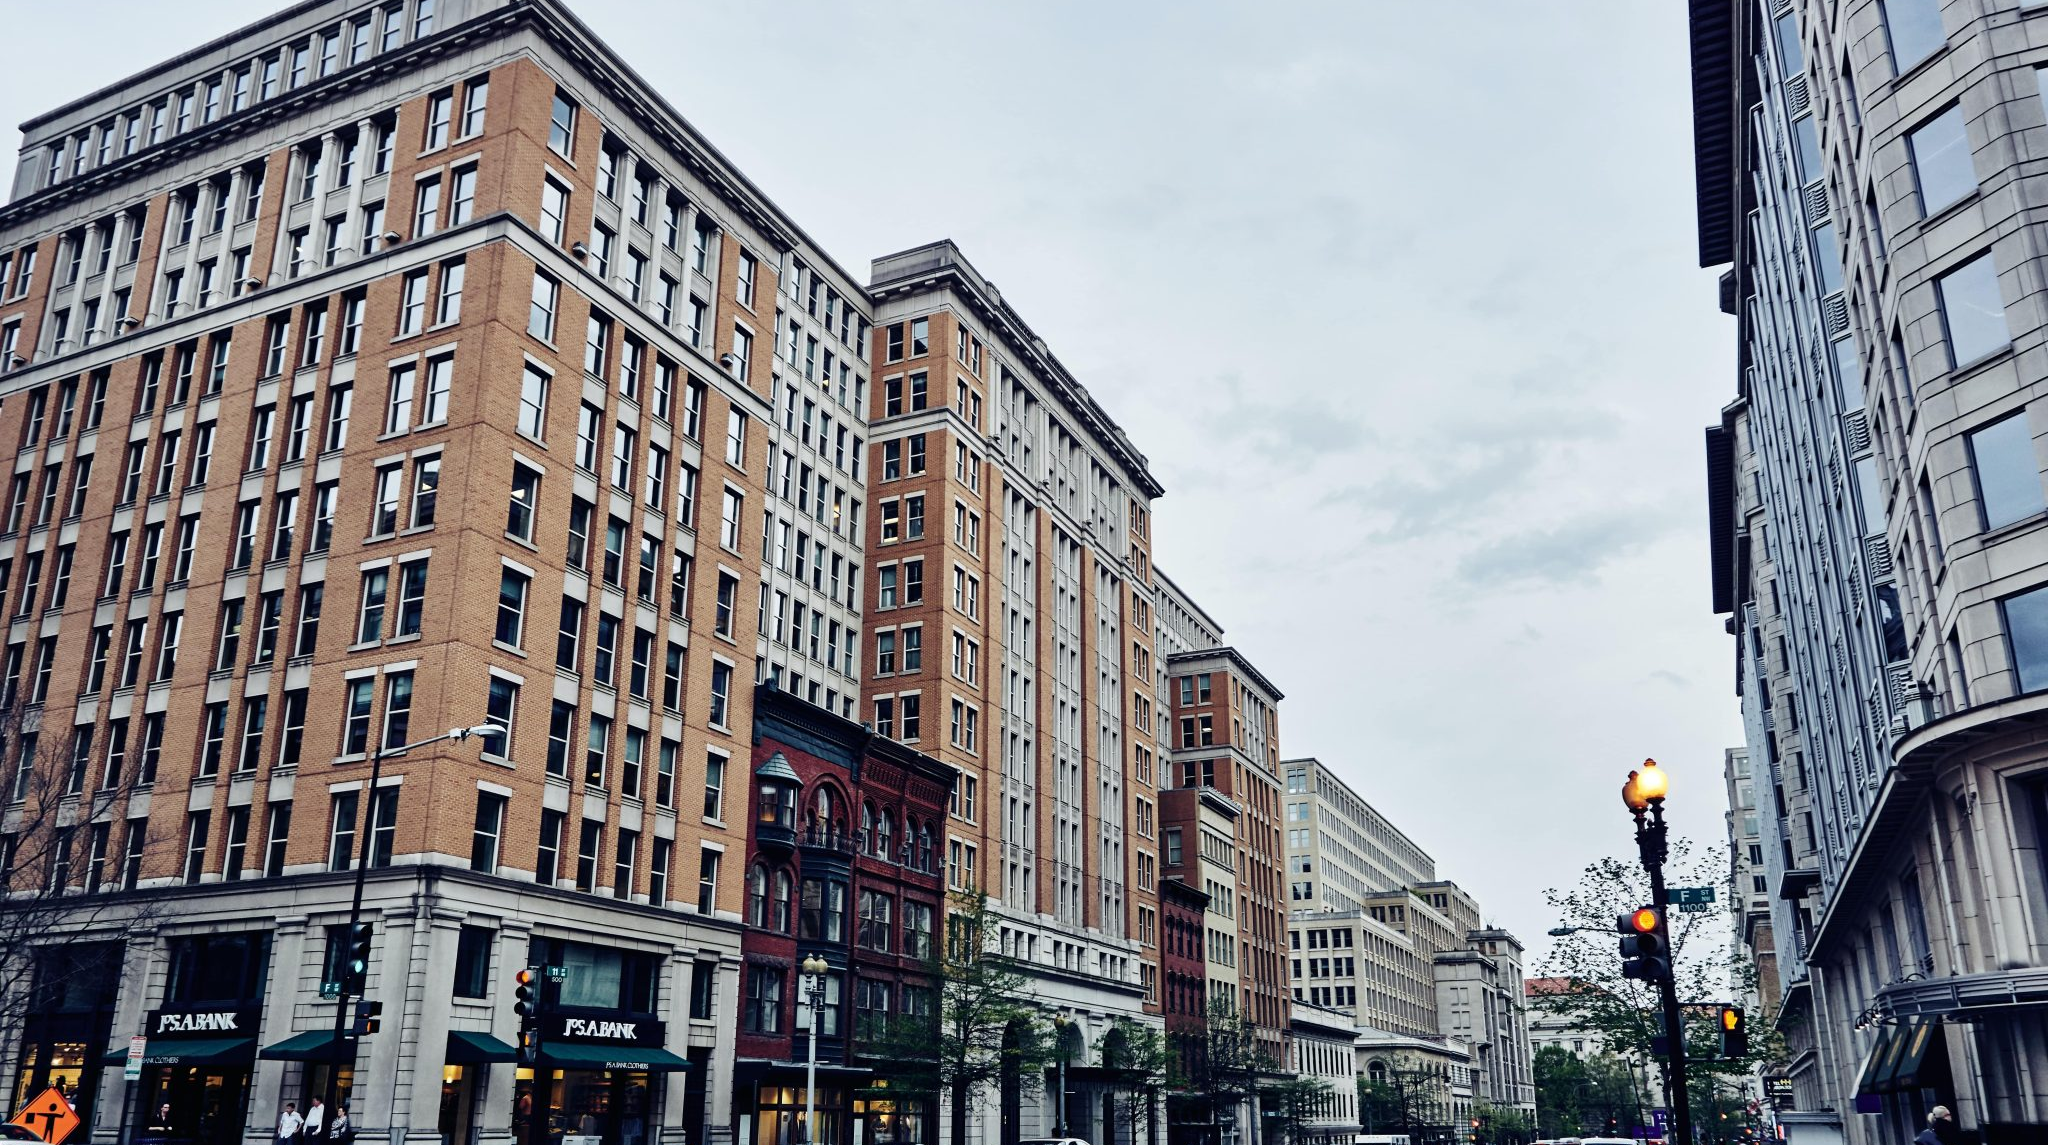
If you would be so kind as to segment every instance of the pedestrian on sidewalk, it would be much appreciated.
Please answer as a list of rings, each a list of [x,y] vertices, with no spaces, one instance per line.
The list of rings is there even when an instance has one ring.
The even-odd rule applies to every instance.
[[[1951,1111],[1945,1106],[1938,1105],[1929,1110],[1927,1127],[1920,1132],[1915,1139],[1915,1145],[1949,1145],[1949,1137],[1953,1129],[1953,1119]]]
[[[314,1096],[304,1117],[302,1136],[305,1141],[312,1142],[321,1140],[325,1133],[326,1111],[321,1097]]]
[[[295,1145],[305,1120],[296,1112],[296,1102],[287,1101],[284,1106],[277,1125],[277,1138],[280,1145]]]

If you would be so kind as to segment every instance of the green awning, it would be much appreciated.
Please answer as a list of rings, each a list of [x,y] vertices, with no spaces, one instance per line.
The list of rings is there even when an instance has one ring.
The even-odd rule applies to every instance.
[[[310,1062],[332,1062],[338,1060],[353,1061],[356,1052],[355,1039],[344,1036],[339,1037],[331,1030],[302,1032],[273,1045],[264,1047],[258,1056],[266,1060],[280,1060]]]
[[[516,1048],[487,1034],[468,1031],[450,1031],[447,1037],[445,1063],[453,1065],[508,1063],[516,1061],[519,1055]]]
[[[1877,1092],[1875,1086],[1881,1075],[1887,1071],[1887,1063],[1895,1042],[1896,1029],[1888,1027],[1881,1027],[1861,1070],[1855,1093],[1860,1096]]]
[[[1901,1046],[1897,1060],[1889,1076],[1880,1082],[1881,1092],[1908,1092],[1919,1088],[1919,1076],[1937,1028],[1934,1022],[1913,1022],[1902,1030],[1899,1039]]]
[[[146,1065],[217,1065],[248,1064],[254,1061],[255,1041],[249,1038],[203,1038],[181,1039],[151,1039],[142,1062]],[[104,1054],[101,1064],[108,1066],[125,1064],[128,1055],[125,1048]]]
[[[540,1056],[542,1065],[563,1069],[592,1070],[628,1070],[652,1072],[669,1072],[689,1069],[689,1061],[665,1049],[647,1046],[544,1042]]]

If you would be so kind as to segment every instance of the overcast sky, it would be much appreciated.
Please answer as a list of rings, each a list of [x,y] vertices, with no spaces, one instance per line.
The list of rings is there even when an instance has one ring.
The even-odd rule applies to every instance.
[[[1282,689],[1281,753],[1320,757],[1414,838],[1496,919],[1539,948],[1552,921],[1539,896],[1598,855],[1632,848],[1617,789],[1629,767],[1653,755],[1673,772],[1673,816],[1685,832],[1723,839],[1722,748],[1739,741],[1730,642],[1710,609],[1701,429],[1731,395],[1732,321],[1716,312],[1714,274],[1696,269],[1684,5],[1634,0],[1268,3],[905,3],[571,0],[575,10],[842,264],[863,277],[872,256],[951,236],[1131,435],[1168,491],[1157,507],[1155,560],[1227,627],[1227,636]],[[268,13],[278,0],[79,0],[63,5],[0,0],[16,52],[0,76],[0,122],[19,121]]]

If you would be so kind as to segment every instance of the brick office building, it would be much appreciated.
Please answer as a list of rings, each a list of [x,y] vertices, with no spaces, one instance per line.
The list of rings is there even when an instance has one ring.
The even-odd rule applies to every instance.
[[[747,868],[756,681],[958,770],[929,854],[952,887],[988,889],[1002,921],[991,941],[1026,967],[1046,1008],[1076,1019],[1067,1128],[1095,1137],[1115,1085],[1100,1050],[1117,1017],[1160,1023],[1160,826],[1169,632],[1151,563],[1150,502],[1162,492],[1128,438],[988,282],[944,242],[880,259],[863,288],[555,0],[311,0],[30,121],[0,235],[0,438],[18,448],[0,509],[0,705],[15,713],[1,767],[21,792],[55,776],[53,811],[18,797],[0,832],[79,824],[56,884],[114,903],[103,928],[124,968],[36,1029],[0,1072],[15,1089],[62,1081],[88,1094],[93,1135],[108,1142],[161,1099],[183,1135],[225,1142],[325,1088],[355,851],[365,849],[373,943],[366,995],[386,1010],[339,1079],[365,1132],[505,1140],[532,1127],[611,1142],[725,1140],[736,1130]],[[561,1037],[533,1069],[510,1061],[512,972],[543,963],[565,969],[556,1015],[632,1024],[632,1048]],[[1278,844],[1231,824],[1231,899],[1276,904],[1278,880],[1250,873]],[[392,756],[367,791],[378,750],[487,722],[494,733]],[[140,1083],[127,1084],[102,1055],[147,1031],[152,1043]],[[1059,1117],[1039,1093],[993,1136],[1049,1132]],[[1246,1002],[1277,1032],[1272,972],[1253,965]],[[246,1037],[187,1038],[195,1014],[226,1015]],[[129,935],[115,921],[151,902],[166,916]],[[1271,962],[1278,928],[1254,926],[1246,948]],[[1246,830],[1271,831],[1271,799],[1245,807]]]
[[[996,914],[999,952],[1018,960],[1047,1008],[1074,1019],[1075,1067],[1100,1066],[1100,1042],[1117,1016],[1158,1025],[1157,689],[1149,503],[1161,492],[1142,455],[1000,295],[949,242],[876,259],[869,287],[876,305],[868,550],[874,572],[866,626],[869,713],[876,729],[958,768],[962,776],[943,832],[948,886],[985,889]],[[1070,1069],[1067,1129],[1096,1140],[1110,1088],[1093,1073]],[[1050,1134],[1060,1119],[1041,1091],[1005,1107],[1000,1131],[1008,1138]]]
[[[349,1048],[340,1082],[367,1137],[397,1132],[502,1142],[528,1122],[620,1143],[727,1136],[739,981],[751,675],[772,676],[817,705],[852,712],[858,634],[867,317],[863,291],[576,20],[552,0],[299,4],[29,122],[11,202],[0,210],[2,439],[16,449],[0,541],[9,711],[10,847],[51,823],[88,825],[49,880],[115,904],[161,904],[75,1023],[48,1022],[0,1068],[18,1088],[61,1080],[87,1095],[93,1138],[106,1141],[164,1101],[180,1136],[228,1142],[324,1089],[355,849],[365,843],[373,944],[366,996],[385,1005],[381,1032]],[[536,1070],[512,1063],[511,974],[528,963],[563,966],[563,1013],[631,1023],[635,1046],[556,1036]],[[373,752],[484,722],[498,731],[389,758],[366,793]],[[127,1084],[102,1052],[151,1034],[143,1078]],[[241,1037],[181,1038],[186,1028],[231,1020]],[[51,800],[18,798],[66,768]]]

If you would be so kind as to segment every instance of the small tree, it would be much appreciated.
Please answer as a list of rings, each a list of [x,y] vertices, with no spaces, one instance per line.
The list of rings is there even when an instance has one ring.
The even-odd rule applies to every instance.
[[[14,772],[3,777],[5,814],[0,814],[0,1046],[20,1045],[27,1018],[78,989],[101,989],[118,977],[126,942],[137,930],[153,926],[162,908],[126,887],[127,858],[139,858],[148,841],[145,821],[125,819],[128,802],[137,785],[133,777],[110,771],[89,737],[58,737],[39,729],[41,711],[9,705],[0,708],[0,744],[20,744]]]
[[[1011,962],[987,948],[991,914],[986,896],[977,892],[956,892],[950,897],[944,944],[926,964],[938,994],[934,1013],[895,1020],[864,1046],[864,1054],[892,1079],[892,1090],[948,1100],[951,1145],[966,1145],[969,1109],[998,1107],[1001,1103],[984,1103],[978,1096],[991,1085],[1013,1077],[1021,1091],[1035,1088],[1054,1055],[1053,1043],[1039,1009],[1033,1003],[1028,981]]]
[[[1397,1062],[1382,1073],[1363,1075],[1359,1081],[1360,1113],[1366,1132],[1404,1134],[1423,1139],[1445,1138],[1450,1132],[1450,1107],[1448,1087],[1442,1075],[1434,1071]]]
[[[1562,989],[1534,993],[1529,1005],[1583,1030],[1607,1050],[1637,1061],[1658,1061],[1652,1042],[1659,1033],[1661,1009],[1656,985],[1622,977],[1618,947],[1617,918],[1652,902],[1649,878],[1632,856],[1603,858],[1586,867],[1576,885],[1568,890],[1548,889],[1544,896],[1564,924],[1581,929],[1555,942],[1544,966],[1544,974],[1565,979]],[[1699,1128],[1717,1112],[1708,1106],[1717,1081],[1748,1076],[1762,1063],[1783,1055],[1781,1040],[1764,1014],[1750,1020],[1750,1054],[1734,1060],[1712,1056],[1718,1038],[1711,1003],[1741,996],[1755,986],[1754,966],[1734,953],[1723,912],[1667,913],[1674,984],[1684,1007],[1688,1091]],[[1672,839],[1666,877],[1672,885],[1709,886],[1724,903],[1732,892],[1727,851],[1716,846],[1696,855],[1688,839]]]
[[[1258,1041],[1256,1025],[1227,999],[1215,998],[1209,1004],[1198,1077],[1190,1079],[1190,1088],[1204,1096],[1212,1123],[1220,1123],[1225,1116],[1234,1117],[1239,1106],[1258,1095],[1260,1077],[1275,1070],[1275,1064]],[[1256,1144],[1259,1132],[1256,1115],[1253,1119],[1251,1140]]]
[[[1477,1100],[1472,1107],[1471,1118],[1478,1122],[1477,1132],[1479,1141],[1490,1143],[1519,1142],[1528,1140],[1532,1125],[1529,1117],[1522,1110]]]
[[[1096,1052],[1104,1067],[1113,1072],[1109,1135],[1113,1141],[1118,1121],[1127,1129],[1133,1142],[1147,1139],[1153,1135],[1139,1136],[1140,1121],[1150,1127],[1156,1115],[1160,1087],[1174,1084],[1174,1061],[1161,1030],[1118,1016],[1099,1040]]]
[[[1272,1116],[1290,1143],[1298,1141],[1304,1128],[1328,1110],[1331,1094],[1329,1084],[1315,1078],[1297,1077],[1260,1088],[1261,1105]]]

